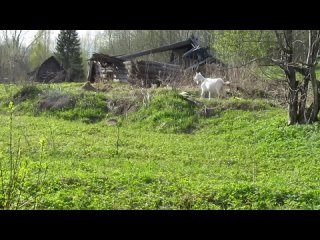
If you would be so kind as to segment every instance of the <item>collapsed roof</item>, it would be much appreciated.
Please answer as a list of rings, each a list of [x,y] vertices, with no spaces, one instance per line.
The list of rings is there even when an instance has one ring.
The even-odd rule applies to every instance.
[[[114,77],[123,81],[127,81],[134,76],[140,76],[140,78],[150,78],[150,76],[156,76],[164,73],[169,66],[170,70],[175,69],[177,73],[191,68],[195,68],[208,63],[215,63],[215,64],[224,66],[226,65],[211,54],[208,47],[204,48],[199,46],[199,40],[193,36],[192,36],[186,40],[154,48],[133,53],[112,56],[100,53],[94,53],[90,59],[90,66],[88,74],[88,81],[94,82],[96,77],[113,79]],[[135,60],[138,58],[146,55],[165,52],[171,51],[170,59],[166,62],[139,61]],[[142,75],[138,67],[143,68],[143,73]],[[110,68],[113,68],[113,74],[110,73]],[[150,67],[145,67],[149,63]],[[130,72],[133,70],[134,68],[134,72]]]
[[[54,56],[52,56],[47,59],[38,67],[33,71],[29,73],[28,74],[34,81],[46,83],[51,82],[61,82],[65,81],[66,77],[66,70],[65,70]]]

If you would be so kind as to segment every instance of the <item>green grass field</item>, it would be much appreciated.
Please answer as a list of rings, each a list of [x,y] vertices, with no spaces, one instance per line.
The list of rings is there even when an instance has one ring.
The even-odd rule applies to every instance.
[[[287,110],[270,104],[267,100],[230,99],[205,101],[206,105],[213,109],[211,116],[203,116],[201,108],[193,105],[178,96],[175,91],[163,90],[152,90],[151,100],[145,107],[136,95],[130,95],[124,87],[116,86],[108,93],[83,93],[80,89],[81,84],[62,84],[51,87],[52,92],[66,93],[76,99],[76,103],[70,107],[39,110],[39,103],[45,94],[49,96],[47,84],[40,86],[25,100],[16,100],[12,123],[12,150],[10,155],[10,115],[7,108],[8,103],[21,87],[0,85],[0,158],[3,167],[10,158],[27,159],[29,165],[24,168],[27,174],[19,186],[21,209],[216,209],[320,209],[320,124],[295,126],[286,126]],[[125,98],[130,96],[131,101],[136,101],[136,111],[129,112],[126,116],[118,114],[104,108],[106,101]],[[106,120],[113,117],[120,122],[116,125],[109,125]],[[4,196],[3,191],[0,195],[0,207],[4,208]],[[39,171],[45,166],[47,170],[39,181]]]

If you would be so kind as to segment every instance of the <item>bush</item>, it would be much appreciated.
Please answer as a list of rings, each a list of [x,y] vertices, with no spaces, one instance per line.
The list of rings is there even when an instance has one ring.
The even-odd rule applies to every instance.
[[[197,128],[198,124],[198,119],[199,115],[197,111],[198,110],[196,106],[190,102],[182,98],[177,92],[173,91],[169,91],[158,95],[154,96],[151,100],[149,105],[143,107],[135,114],[132,120],[137,121],[142,121],[145,126],[151,127],[162,132],[185,133],[190,133]]]
[[[28,99],[34,99],[39,96],[42,92],[41,88],[40,90],[36,85],[28,85],[23,87],[22,87],[18,92],[13,95],[13,99],[15,104],[21,103],[22,102]]]
[[[51,91],[49,91],[42,95],[40,102],[39,100],[38,109],[39,111],[49,110],[53,111],[58,110],[69,109],[74,107],[76,103],[76,99],[68,94],[63,92]]]

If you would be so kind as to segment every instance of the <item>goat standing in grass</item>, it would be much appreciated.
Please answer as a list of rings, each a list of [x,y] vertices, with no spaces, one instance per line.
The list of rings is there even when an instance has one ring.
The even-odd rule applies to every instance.
[[[228,85],[231,83],[229,82],[224,82],[222,78],[204,78],[200,72],[199,73],[197,72],[194,78],[194,80],[197,84],[202,83],[201,86],[201,90],[202,90],[201,94],[201,98],[203,98],[206,91],[207,92],[209,93],[209,99],[211,99],[211,94],[212,96],[215,92],[217,94],[218,98],[220,98],[220,94],[222,90],[225,94],[224,88],[223,90],[224,85]]]

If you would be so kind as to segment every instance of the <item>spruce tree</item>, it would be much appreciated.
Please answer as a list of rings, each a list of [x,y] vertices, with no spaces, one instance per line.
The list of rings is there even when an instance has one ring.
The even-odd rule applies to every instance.
[[[58,59],[62,64],[62,65],[70,74],[70,80],[72,81],[76,81],[80,80],[84,77],[80,46],[80,40],[78,34],[76,30],[61,30],[59,34],[57,39],[56,52],[55,54]]]

